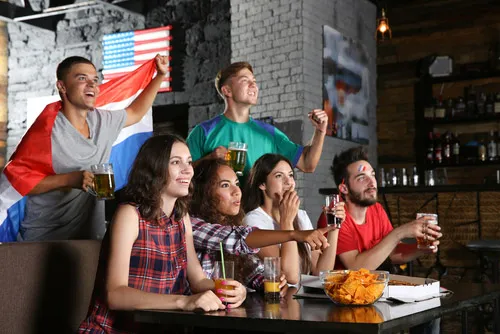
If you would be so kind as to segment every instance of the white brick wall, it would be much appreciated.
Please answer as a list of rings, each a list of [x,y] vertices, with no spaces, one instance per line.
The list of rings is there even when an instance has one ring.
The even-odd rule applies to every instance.
[[[307,118],[308,111],[322,107],[322,71],[323,25],[331,26],[347,36],[360,41],[367,48],[370,59],[370,125],[370,144],[368,148],[372,164],[376,166],[376,149],[377,145],[376,128],[376,43],[373,37],[376,19],[376,7],[367,0],[231,0],[231,35],[232,61],[248,61],[252,64],[260,89],[259,105],[252,109],[252,115],[257,118],[271,116],[278,122],[297,120],[303,120],[303,145],[309,141],[313,132],[312,126]],[[335,186],[329,171],[334,155],[358,144],[327,136],[319,165],[313,174],[298,173],[297,182],[303,208],[307,210],[314,225],[319,214],[323,199],[318,192],[318,188]]]

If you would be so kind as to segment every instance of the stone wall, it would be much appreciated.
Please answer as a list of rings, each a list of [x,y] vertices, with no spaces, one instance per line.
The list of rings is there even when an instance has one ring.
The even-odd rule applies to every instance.
[[[7,104],[8,74],[8,37],[6,24],[0,21],[0,166],[3,166],[5,162],[6,146],[6,142],[7,136],[6,132],[7,116]]]
[[[189,116],[188,124],[190,128],[205,120],[213,117],[224,110],[223,100],[218,97],[214,84],[214,78],[220,69],[230,64],[231,57],[230,36],[230,21],[229,0],[179,0],[175,1],[165,1],[162,5],[152,9],[146,16],[146,28],[168,24],[172,24],[174,37],[173,44],[173,60],[172,67],[182,69],[173,75],[173,80],[180,84],[179,88],[174,88],[174,92],[159,94],[154,105],[161,106],[188,104]]]
[[[11,155],[26,129],[27,98],[52,95],[58,94],[55,88],[55,72],[58,62],[69,56],[76,55],[88,58],[95,64],[100,73],[102,66],[102,49],[101,42],[103,34],[144,28],[144,16],[121,10],[110,10],[99,7],[92,9],[69,13],[57,25],[57,29],[53,31],[38,28],[26,23],[7,23],[9,41],[8,72],[8,118],[7,129],[8,133],[7,146],[7,159]]]
[[[272,116],[279,127],[291,122],[298,122],[298,126],[291,126],[300,130],[299,141],[305,145],[312,136],[313,128],[306,115],[309,111],[316,108],[322,108],[322,75],[323,25],[331,26],[347,36],[359,41],[367,48],[370,59],[370,117],[371,129],[369,149],[372,163],[376,166],[376,117],[375,113],[376,97],[376,45],[373,38],[376,16],[375,6],[366,0],[345,1],[341,0],[332,1],[322,0],[309,1],[301,0],[264,1],[260,0],[231,0],[231,35],[232,61],[247,60],[254,66],[255,75],[260,87],[259,104],[252,109],[252,115],[257,118]],[[357,144],[343,140],[329,137],[326,138],[321,161],[313,174],[297,173],[298,186],[303,205],[314,224],[320,212],[323,199],[318,192],[318,188],[335,185],[329,173],[329,167],[335,154]],[[289,137],[296,138],[294,133],[285,131]]]

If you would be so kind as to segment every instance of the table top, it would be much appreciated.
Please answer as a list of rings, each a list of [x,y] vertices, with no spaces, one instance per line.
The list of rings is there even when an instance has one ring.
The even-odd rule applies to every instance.
[[[378,302],[371,306],[358,307],[336,306],[328,299],[294,299],[293,295],[297,292],[297,288],[290,288],[285,298],[282,299],[280,304],[269,304],[265,302],[262,295],[257,293],[250,293],[242,307],[233,310],[204,313],[196,312],[146,310],[133,312],[135,321],[149,323],[180,324],[189,326],[274,332],[327,331],[338,330],[353,333],[375,333],[400,330],[424,323],[448,313],[467,309],[500,297],[500,284],[462,284],[458,283],[445,287],[454,292],[451,296],[431,299],[423,302],[408,304],[397,304],[386,302]]]
[[[484,239],[480,240],[474,240],[470,241],[467,245],[467,249],[468,248],[472,250],[485,251],[491,251],[500,252],[500,240]]]

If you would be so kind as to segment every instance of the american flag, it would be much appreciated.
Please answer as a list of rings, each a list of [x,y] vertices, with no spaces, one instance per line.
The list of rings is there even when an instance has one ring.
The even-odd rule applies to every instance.
[[[140,30],[116,33],[104,35],[103,40],[103,83],[115,78],[119,77],[138,68],[139,66],[155,57],[156,53],[167,57],[168,55],[171,60],[170,53],[173,47],[169,44],[172,39],[171,33],[172,25],[162,27],[142,30]],[[171,91],[171,75],[170,77],[171,68],[169,68],[169,73],[167,73],[159,91],[164,92]]]

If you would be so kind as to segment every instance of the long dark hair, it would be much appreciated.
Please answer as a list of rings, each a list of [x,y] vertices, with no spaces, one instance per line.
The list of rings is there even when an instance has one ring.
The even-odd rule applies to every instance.
[[[128,183],[123,192],[123,201],[135,203],[138,207],[142,217],[147,220],[158,223],[161,216],[161,208],[162,204],[161,193],[168,182],[169,178],[168,170],[171,151],[174,143],[179,142],[186,145],[185,140],[178,136],[173,134],[154,136],[150,138],[142,145],[130,171]],[[179,220],[183,218],[188,212],[188,207],[190,195],[176,199],[174,210],[174,219]],[[192,191],[192,182],[189,189],[189,195]]]
[[[217,172],[222,166],[226,166],[230,168],[229,164],[225,161],[220,159],[206,159],[200,161],[195,167],[193,180],[194,188],[190,206],[190,212],[192,216],[205,220],[206,222],[232,226],[242,225],[244,214],[242,207],[240,205],[240,212],[235,216],[228,216],[221,213],[216,209],[220,199],[215,196],[215,192],[218,186],[218,179]]]
[[[284,161],[289,164],[290,168],[294,170],[291,162],[284,156],[277,154],[265,154],[256,161],[251,169],[245,189],[243,193],[243,197],[244,209],[247,213],[263,205],[264,203],[264,192],[258,187],[261,185],[266,183],[268,175],[269,175],[279,162]],[[298,243],[298,250],[301,261],[301,269],[302,273],[309,273],[312,267],[310,252],[304,243]],[[301,230],[297,217],[294,220],[293,225],[295,230]]]
[[[220,200],[215,193],[219,185],[218,170],[225,166],[230,167],[226,161],[219,159],[207,159],[201,161],[196,165],[193,178],[194,190],[190,207],[191,216],[203,219],[206,223],[219,224],[227,226],[240,226],[243,224],[244,212],[241,206],[237,215],[231,216],[220,213],[217,209]],[[235,275],[235,279],[242,282],[247,282],[249,278],[255,269],[256,262],[252,262],[255,255],[240,256],[232,254],[226,254],[225,259],[230,261],[234,261],[236,265]]]

